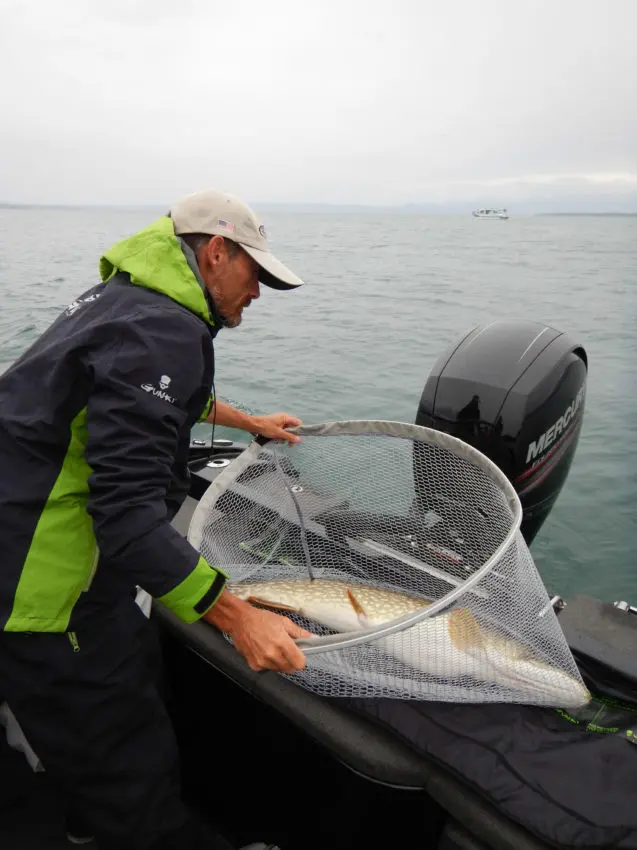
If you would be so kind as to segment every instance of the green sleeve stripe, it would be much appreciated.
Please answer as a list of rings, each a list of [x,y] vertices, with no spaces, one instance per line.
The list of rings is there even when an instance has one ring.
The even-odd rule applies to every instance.
[[[213,569],[201,556],[194,569],[181,583],[157,600],[165,605],[183,621],[187,623],[191,623],[199,619],[217,600],[225,585],[227,578],[226,574],[219,570]]]
[[[203,411],[198,420],[198,422],[205,422],[207,418],[210,414],[212,407],[215,398],[212,392],[205,406]]]

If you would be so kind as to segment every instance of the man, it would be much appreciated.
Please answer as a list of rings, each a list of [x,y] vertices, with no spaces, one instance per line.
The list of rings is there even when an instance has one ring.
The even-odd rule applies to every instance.
[[[245,204],[232,197],[208,190],[183,199],[164,217],[108,250],[99,262],[102,281],[73,302],[0,379],[0,701],[6,700],[44,767],[55,780],[76,819],[78,815],[103,850],[166,850],[170,848],[229,847],[187,812],[180,799],[175,738],[142,650],[147,621],[133,600],[138,585],[187,623],[202,618],[227,633],[252,668],[292,672],[303,668],[306,660],[294,640],[309,634],[283,616],[258,610],[229,594],[222,571],[201,557],[170,524],[187,491],[187,459],[191,427],[198,421],[208,421],[291,442],[298,440],[285,429],[301,423],[285,413],[250,417],[214,399],[214,337],[221,327],[237,327],[244,309],[259,296],[259,282],[283,291],[303,284],[270,253],[263,224]],[[211,705],[211,734],[220,734]]]

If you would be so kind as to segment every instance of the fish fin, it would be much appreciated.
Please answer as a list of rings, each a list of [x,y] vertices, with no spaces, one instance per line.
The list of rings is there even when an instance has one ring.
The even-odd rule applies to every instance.
[[[288,605],[269,601],[256,596],[249,596],[246,601],[254,605],[278,612],[281,611],[285,611],[293,613],[298,613],[298,609]]]
[[[484,638],[479,623],[472,613],[466,608],[452,610],[448,616],[448,631],[452,642],[457,650],[466,651],[473,648],[484,648]]]
[[[347,588],[347,594],[349,602],[356,614],[360,622],[365,623],[369,620],[366,612],[364,608],[356,597],[350,589],[351,588]]]

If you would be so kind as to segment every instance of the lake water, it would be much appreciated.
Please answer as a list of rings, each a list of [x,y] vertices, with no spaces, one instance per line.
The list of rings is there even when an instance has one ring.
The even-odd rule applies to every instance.
[[[502,222],[459,217],[433,217],[379,211],[375,213],[273,213],[264,217],[274,251],[308,283],[292,294],[263,289],[262,297],[250,306],[239,329],[221,331],[216,343],[218,395],[256,413],[286,410],[308,423],[334,419],[373,418],[413,422],[423,385],[438,354],[452,341],[477,324],[501,318],[533,318],[575,335],[589,353],[589,374],[584,425],[576,457],[563,492],[531,550],[550,591],[569,596],[581,591],[611,601],[626,599],[637,605],[637,343],[637,217],[525,217]],[[164,211],[139,210],[0,208],[0,371],[7,367],[76,295],[96,282],[100,253],[112,243],[142,227]]]

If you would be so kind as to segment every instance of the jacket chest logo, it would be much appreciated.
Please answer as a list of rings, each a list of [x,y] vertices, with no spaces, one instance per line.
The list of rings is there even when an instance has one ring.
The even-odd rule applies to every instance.
[[[161,375],[159,382],[159,389],[150,383],[145,383],[140,385],[144,391],[150,393],[154,396],[163,400],[171,404],[175,403],[177,397],[169,395],[166,391],[170,385],[172,379],[167,375]]]

